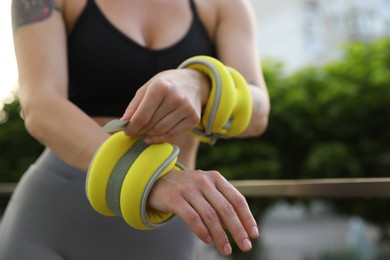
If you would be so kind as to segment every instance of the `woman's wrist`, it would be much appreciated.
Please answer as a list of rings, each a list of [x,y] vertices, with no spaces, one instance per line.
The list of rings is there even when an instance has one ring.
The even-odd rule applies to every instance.
[[[99,132],[95,137],[94,139],[91,139],[91,142],[85,142],[84,144],[77,153],[74,153],[72,164],[73,165],[80,169],[84,172],[87,173],[88,170],[91,162],[94,156],[94,155],[101,145],[107,140],[110,135],[106,133],[101,133]]]
[[[209,98],[211,83],[210,78],[204,73],[200,71],[191,69],[186,69],[190,74],[192,77],[195,83],[195,85],[199,87],[199,95],[201,103],[202,110],[202,112]]]

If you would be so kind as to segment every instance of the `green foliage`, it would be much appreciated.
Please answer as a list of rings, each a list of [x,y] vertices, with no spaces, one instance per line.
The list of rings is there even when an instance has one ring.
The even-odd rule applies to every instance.
[[[390,168],[390,151],[388,147],[390,139],[390,40],[382,39],[372,43],[353,43],[345,51],[345,59],[319,68],[309,67],[288,76],[283,75],[283,67],[277,63],[267,63],[263,65],[266,80],[271,100],[270,122],[266,133],[260,138],[220,141],[212,148],[201,146],[199,165],[202,168],[215,168],[222,171],[228,179],[286,179],[388,176]]]
[[[389,49],[389,41],[382,40],[369,45],[360,43],[353,44],[347,50],[345,60],[320,68],[308,68],[286,78],[282,87],[269,86],[272,103],[272,109],[269,129],[263,140],[277,145],[279,149],[283,154],[281,163],[284,168],[282,174],[283,178],[343,177],[376,176],[386,176],[390,168],[389,152],[386,144],[390,143],[390,88],[389,68],[390,52],[387,50],[387,59],[382,58],[385,49]]]
[[[0,182],[17,182],[28,167],[32,164],[42,151],[43,149],[42,145],[30,136],[25,129],[23,120],[20,116],[20,106],[17,100],[10,104],[6,104],[3,111],[7,114],[7,121],[1,124],[0,125]]]

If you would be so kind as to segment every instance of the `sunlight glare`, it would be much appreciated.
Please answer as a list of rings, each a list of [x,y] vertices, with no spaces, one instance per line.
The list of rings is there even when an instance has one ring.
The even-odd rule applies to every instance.
[[[11,0],[1,0],[0,3],[0,103],[8,99],[11,94],[16,91],[17,79],[18,77],[16,61],[13,46],[12,32],[11,19]]]

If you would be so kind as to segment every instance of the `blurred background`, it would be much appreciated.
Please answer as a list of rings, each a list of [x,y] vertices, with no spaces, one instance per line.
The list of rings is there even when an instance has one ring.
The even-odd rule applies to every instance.
[[[206,169],[216,169],[232,180],[259,179],[302,179],[327,178],[390,177],[390,0],[295,0],[283,1],[251,0],[257,16],[260,58],[272,104],[269,128],[262,137],[242,140],[219,141],[212,149],[207,145],[202,145],[198,167]],[[366,197],[357,199],[278,198],[248,198],[252,210],[259,222],[261,238],[254,242],[255,248],[251,253],[240,253],[236,248],[233,259],[287,260],[390,259],[390,200]],[[0,8],[0,183],[16,183],[27,168],[44,148],[26,133],[15,94],[17,90],[17,72],[12,43],[12,33],[10,19],[10,0],[1,0]],[[218,256],[213,247],[203,246],[201,259],[229,259]],[[0,217],[8,201],[10,193],[0,193]]]

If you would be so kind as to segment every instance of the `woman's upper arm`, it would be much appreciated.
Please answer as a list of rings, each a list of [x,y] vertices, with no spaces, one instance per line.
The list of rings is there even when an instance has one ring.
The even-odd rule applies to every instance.
[[[21,101],[29,101],[32,94],[36,97],[36,94],[49,93],[57,94],[66,97],[67,93],[66,29],[61,13],[61,3],[51,0],[12,0],[12,17],[14,36],[14,47],[18,65]]]
[[[216,36],[216,45],[219,58],[223,63],[232,67],[239,71],[245,78],[249,84],[252,96],[253,106],[251,122],[246,130],[241,136],[256,136],[260,135],[266,130],[268,123],[268,119],[270,108],[268,93],[262,72],[260,58],[257,47],[256,20],[249,0],[217,0],[219,3],[219,15],[218,26]]]
[[[254,85],[261,86],[265,86],[260,65],[260,59],[257,48],[256,23],[254,14],[249,0],[219,0],[218,11],[219,16],[218,25],[216,36],[216,41],[218,56],[220,60],[240,71],[247,80],[249,82]]]

